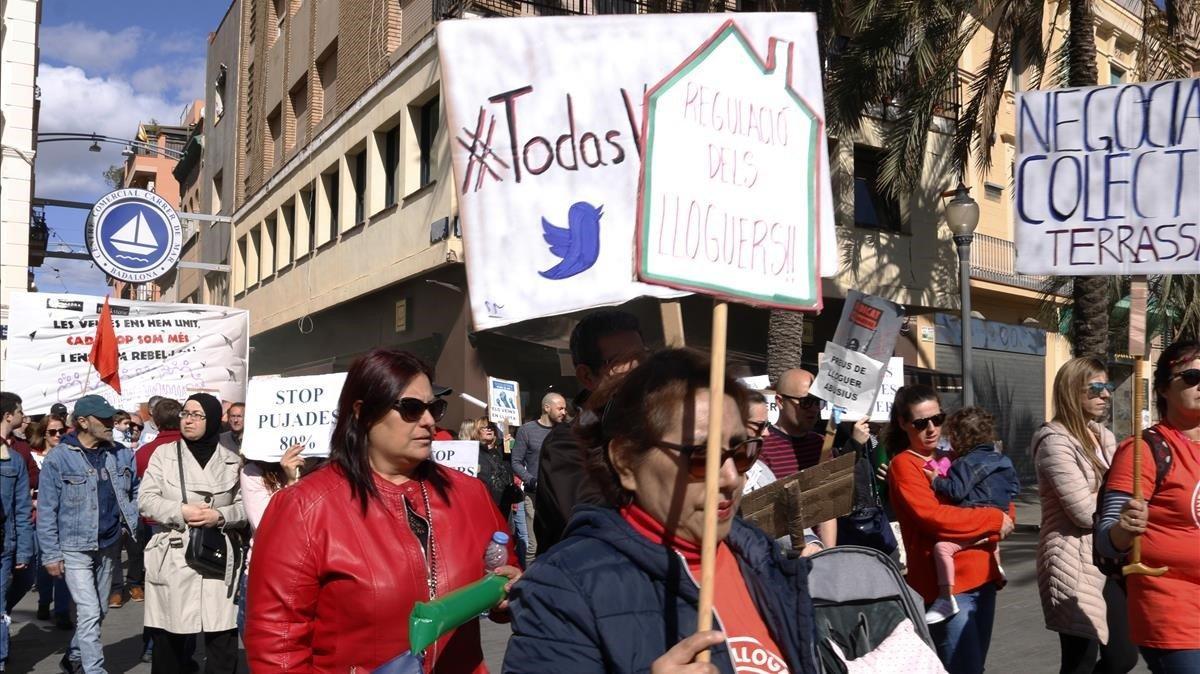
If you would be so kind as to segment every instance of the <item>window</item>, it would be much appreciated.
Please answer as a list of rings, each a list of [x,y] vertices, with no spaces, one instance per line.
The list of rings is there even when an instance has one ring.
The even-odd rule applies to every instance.
[[[277,218],[272,215],[265,219],[261,227],[259,257],[261,262],[260,279],[265,280],[274,274],[276,270],[275,245],[275,238],[277,234],[276,224]]]
[[[212,179],[212,212],[216,214],[221,213],[223,193],[223,171],[219,170],[214,175]]]
[[[1122,67],[1114,63],[1110,63],[1110,85],[1117,85],[1126,82],[1126,75],[1127,71]]]
[[[362,224],[365,220],[366,149],[364,149],[355,154],[349,156],[347,160],[350,171],[351,184],[354,198],[354,219],[352,225]]]
[[[284,269],[292,263],[293,257],[295,230],[295,216],[296,212],[294,200],[290,200],[281,207],[275,236],[276,244],[276,269]]]
[[[325,226],[317,240],[320,245],[337,239],[339,232],[339,170],[336,163],[332,168],[321,175],[321,191],[318,214],[321,224]]]
[[[234,279],[233,279],[235,294],[239,294],[245,291],[247,284],[247,257],[248,253],[247,242],[247,238],[244,236],[237,240],[237,255],[234,261]]]
[[[433,148],[440,117],[439,98],[435,96],[432,100],[420,107],[419,112],[418,131],[419,161],[419,187],[424,187],[433,181],[432,167],[433,157]]]
[[[294,147],[302,146],[307,142],[308,122],[308,95],[307,78],[302,78],[292,89],[289,95],[295,134],[288,148],[290,152]]]
[[[274,24],[270,29],[273,30],[272,39],[268,42],[271,44],[281,36],[284,28],[285,20],[288,14],[288,0],[273,0],[272,4]]]
[[[225,105],[224,101],[226,93],[227,71],[227,66],[223,63],[218,66],[218,72],[214,82],[214,124],[219,123],[223,115]]]
[[[320,94],[320,103],[318,107],[318,97],[314,95],[314,114],[320,113],[320,119],[328,117],[334,109],[336,102],[336,84],[338,71],[337,44],[335,41],[316,62],[317,74],[317,81],[314,87],[314,94],[319,88]]]
[[[257,226],[251,230],[248,243],[246,262],[246,283],[247,287],[255,285],[259,279],[260,265],[259,260],[260,240],[261,232]]]
[[[268,171],[273,168],[281,156],[282,152],[281,110],[278,105],[267,117],[268,142],[264,146],[264,152],[263,167]]]
[[[315,187],[311,184],[300,191],[296,209],[297,219],[295,226],[297,235],[296,244],[296,257],[298,260],[316,247],[316,222],[315,218],[316,206],[315,200],[316,196]]]
[[[384,206],[389,207],[397,204],[397,186],[399,182],[400,127],[396,126],[386,132],[383,139],[384,145],[383,151],[384,173]]]
[[[860,145],[854,145],[854,202],[855,224],[860,227],[897,232],[901,232],[901,214],[898,200],[879,191],[878,180],[882,158],[882,151],[876,148]]]

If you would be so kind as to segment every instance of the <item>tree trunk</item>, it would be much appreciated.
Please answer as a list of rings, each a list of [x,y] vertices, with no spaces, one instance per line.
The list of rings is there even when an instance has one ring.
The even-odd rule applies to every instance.
[[[1106,361],[1108,357],[1109,317],[1110,307],[1107,278],[1100,276],[1080,276],[1074,280],[1071,337],[1075,356],[1094,356]],[[1068,85],[1074,87],[1097,85],[1096,47],[1095,42],[1095,21],[1091,0],[1070,0],[1069,10],[1068,49]]]
[[[767,370],[772,386],[776,385],[782,373],[789,369],[800,367],[803,347],[802,342],[804,323],[804,314],[798,312],[783,310],[771,310],[769,319],[767,353]]]

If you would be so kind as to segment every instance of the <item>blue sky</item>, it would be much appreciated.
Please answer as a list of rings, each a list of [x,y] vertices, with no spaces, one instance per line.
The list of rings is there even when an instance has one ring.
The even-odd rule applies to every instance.
[[[230,4],[225,0],[54,0],[42,3],[41,58],[37,81],[43,95],[39,132],[83,132],[128,139],[136,133],[138,122],[153,120],[176,125],[188,104],[204,94],[204,68],[208,34],[216,29]],[[100,153],[88,152],[88,143],[54,143],[39,145],[36,166],[36,197],[93,202],[109,190],[101,174],[109,165],[123,163],[120,145],[103,145]],[[51,292],[69,291],[103,295],[107,290],[104,274],[89,262],[48,258],[34,273],[40,291]],[[85,210],[47,208],[47,220],[51,230],[50,249],[67,244],[82,250]]]

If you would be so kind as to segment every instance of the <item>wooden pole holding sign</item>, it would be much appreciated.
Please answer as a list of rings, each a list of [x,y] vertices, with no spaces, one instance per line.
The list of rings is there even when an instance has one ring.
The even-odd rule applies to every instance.
[[[674,299],[660,301],[660,312],[662,323],[665,347],[670,348],[682,348],[686,345],[682,317],[682,308],[679,300]]]
[[[1129,351],[1134,357],[1132,428],[1133,440],[1133,499],[1140,501],[1143,497],[1142,414],[1145,403],[1146,370],[1146,328],[1147,280],[1145,275],[1132,277],[1130,293],[1130,318]],[[1168,567],[1150,567],[1141,562],[1141,534],[1133,538],[1129,563],[1122,568],[1123,575],[1138,575],[1161,576],[1167,572]]]
[[[709,397],[708,433],[706,451],[704,524],[703,531],[701,557],[701,573],[697,631],[712,630],[717,538],[717,516],[722,446],[723,415],[728,306],[725,301],[715,300],[713,308],[713,315]],[[706,649],[697,656],[699,662],[710,662],[711,652]]]

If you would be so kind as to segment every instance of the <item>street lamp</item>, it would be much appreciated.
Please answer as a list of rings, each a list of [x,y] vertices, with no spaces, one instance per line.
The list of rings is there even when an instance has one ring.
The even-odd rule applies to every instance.
[[[960,265],[962,375],[963,387],[963,407],[974,405],[974,396],[972,378],[972,347],[970,289],[970,248],[979,218],[979,204],[969,195],[969,189],[961,181],[953,193],[953,198],[945,205],[945,217],[952,234],[958,253]]]

